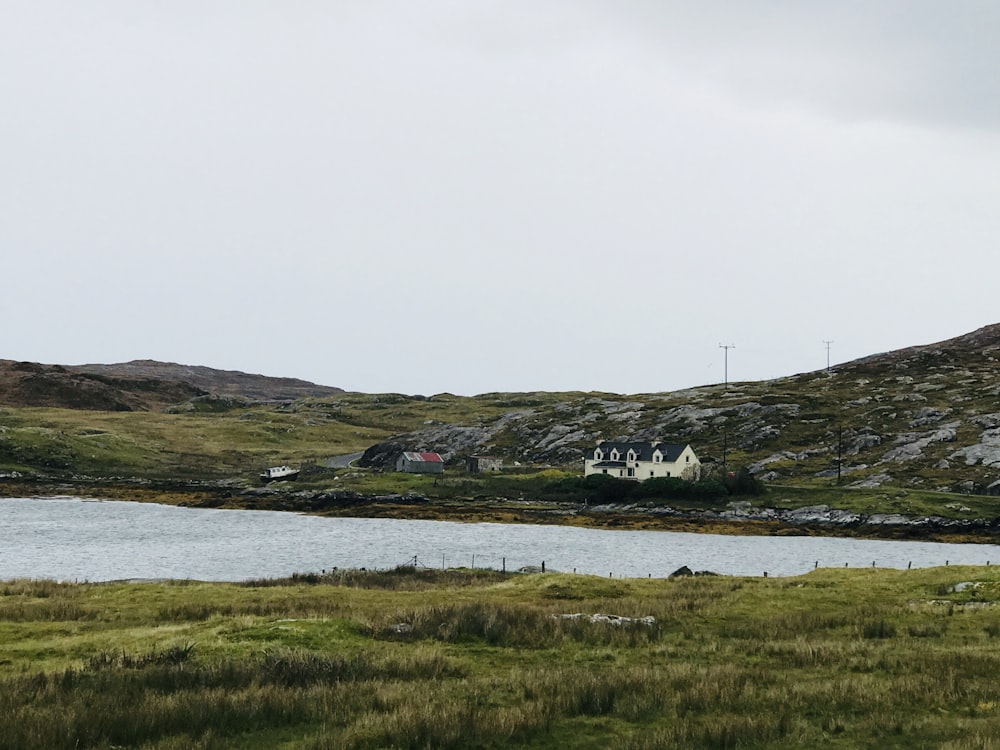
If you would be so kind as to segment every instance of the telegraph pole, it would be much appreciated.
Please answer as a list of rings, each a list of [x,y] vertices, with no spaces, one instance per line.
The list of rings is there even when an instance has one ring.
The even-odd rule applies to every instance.
[[[837,485],[841,485],[843,443],[842,426],[838,425],[838,447],[837,470]]]
[[[832,343],[835,343],[831,340],[824,340],[823,342],[826,346],[826,353],[827,359],[826,366],[826,370],[829,374],[830,368],[830,348]]]
[[[736,346],[732,344],[720,344],[718,346],[724,350],[724,388],[728,391],[728,350]],[[723,451],[722,455],[723,473],[726,473],[728,445],[728,426],[724,430]]]
[[[724,387],[728,389],[728,350],[731,348],[735,348],[735,345],[731,344],[726,345],[720,343],[719,347],[724,349]]]

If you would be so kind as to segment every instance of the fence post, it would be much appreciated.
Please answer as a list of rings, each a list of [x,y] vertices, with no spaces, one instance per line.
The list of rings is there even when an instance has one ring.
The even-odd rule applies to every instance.
[[[545,561],[543,560],[541,565],[541,569],[542,573],[545,573]]]

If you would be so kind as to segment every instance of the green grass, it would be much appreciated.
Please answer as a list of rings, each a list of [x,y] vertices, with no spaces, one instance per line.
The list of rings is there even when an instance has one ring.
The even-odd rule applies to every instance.
[[[231,410],[221,414],[175,414],[140,412],[101,412],[52,409],[16,409],[18,420],[0,433],[0,465],[15,469],[39,468],[47,473],[70,473],[106,477],[197,478],[254,478],[263,466],[279,463],[303,464],[322,461],[331,456],[359,451],[391,434],[387,430],[346,424],[269,406],[255,406]]]
[[[263,466],[287,463],[297,465],[320,464],[330,457],[358,452],[397,433],[418,429],[428,422],[476,424],[500,417],[511,402],[502,393],[480,398],[439,395],[428,398],[388,394],[345,394],[331,399],[304,399],[289,405],[235,405],[224,409],[219,403],[209,412],[179,409],[172,413],[136,412],[110,412],[41,408],[7,408],[0,410],[0,470],[39,471],[49,475],[72,474],[102,477],[193,478],[241,478],[252,481]],[[549,393],[548,403],[557,398]]]
[[[0,748],[505,748],[632,748],[995,747],[1000,733],[1000,651],[1000,568],[952,567],[924,570],[819,570],[787,580],[709,577],[667,580],[614,580],[568,575],[508,575],[487,571],[349,571],[243,584],[58,584],[37,580],[0,584]],[[655,618],[655,624],[610,625],[554,616],[581,612]],[[976,584],[956,594],[959,581]]]
[[[897,513],[909,516],[938,516],[957,519],[992,518],[1000,514],[1000,503],[996,497],[942,492],[910,488],[888,487],[869,489],[826,486],[799,486],[779,484],[769,486],[767,495],[759,501],[773,507],[794,508],[825,504],[833,507],[865,514],[880,513]]]

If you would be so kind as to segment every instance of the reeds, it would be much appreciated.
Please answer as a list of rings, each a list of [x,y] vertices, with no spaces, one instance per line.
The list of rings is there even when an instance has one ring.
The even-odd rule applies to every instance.
[[[229,660],[209,665],[187,665],[193,647],[179,646],[145,654],[103,653],[91,658],[85,668],[48,675],[39,673],[7,679],[0,684],[0,748],[77,748],[116,745],[133,746],[178,733],[197,736],[210,731],[216,735],[233,737],[249,730],[332,720],[345,724],[378,702],[377,684],[430,683],[462,676],[462,670],[441,655],[417,653],[394,659],[363,656],[326,656],[313,653],[274,651],[246,661]]]
[[[287,578],[267,579],[253,579],[246,581],[241,585],[254,588],[298,585],[331,585],[344,587],[393,591],[418,591],[444,587],[484,587],[505,581],[518,574],[483,568],[473,570],[425,568],[414,565],[402,565],[384,570],[370,570],[347,568],[315,573],[297,573]]]
[[[0,666],[0,749],[129,747],[162,750],[272,747],[343,749],[410,748],[608,747],[638,750],[669,748],[949,747],[953,750],[992,750],[1000,733],[1000,654],[995,647],[996,612],[989,601],[966,607],[958,596],[939,604],[938,583],[947,575],[976,576],[976,572],[819,573],[797,582],[752,580],[616,581],[567,576],[514,576],[498,583],[440,587],[425,579],[417,589],[304,582],[262,586],[148,585],[133,587],[70,586],[31,596],[32,584],[15,585],[0,601],[0,608],[50,601],[73,603],[88,614],[85,619],[53,623],[42,608],[35,623],[9,619],[2,627],[4,654],[17,659],[21,649],[35,648],[54,664],[53,650],[66,650],[59,668],[25,668],[23,660]],[[620,625],[560,616],[578,612],[654,618],[655,622]],[[141,631],[142,613],[170,613],[167,627]],[[396,580],[419,580],[422,575],[392,574]]]

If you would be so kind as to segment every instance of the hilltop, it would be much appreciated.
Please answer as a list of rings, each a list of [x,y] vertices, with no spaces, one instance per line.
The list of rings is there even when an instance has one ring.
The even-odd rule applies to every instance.
[[[302,398],[330,396],[345,392],[340,388],[322,385],[291,377],[275,377],[230,370],[222,370],[201,366],[195,366],[149,360],[134,360],[124,363],[107,365],[101,364],[91,364],[69,367],[71,371],[84,374],[106,375],[118,378],[142,378],[180,382],[214,396],[228,397],[253,401],[288,401]]]
[[[108,411],[147,411],[164,409],[167,405],[207,396],[207,391],[179,380],[115,372],[110,369],[104,373],[90,373],[63,366],[0,360],[0,407],[44,407]]]
[[[0,406],[17,407],[47,407],[109,411],[155,411],[194,399],[227,398],[248,401],[288,401],[306,397],[328,396],[342,393],[343,389],[319,385],[294,378],[268,376],[148,360],[137,360],[116,364],[54,365],[0,360]]]

